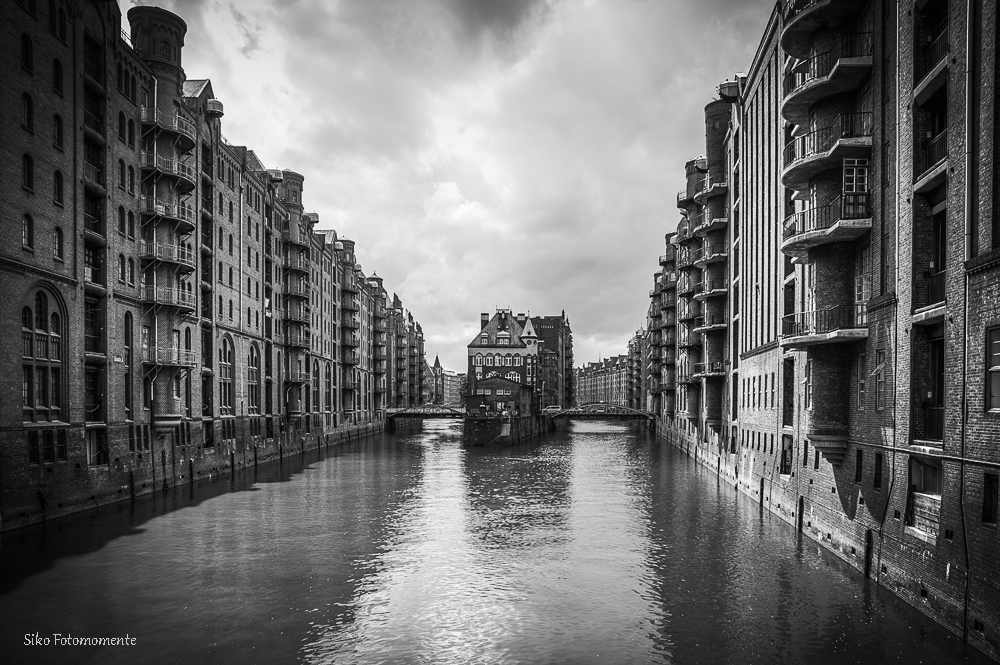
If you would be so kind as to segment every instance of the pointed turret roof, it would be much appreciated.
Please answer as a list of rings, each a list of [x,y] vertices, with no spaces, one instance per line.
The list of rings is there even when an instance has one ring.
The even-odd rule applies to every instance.
[[[537,335],[534,330],[533,325],[530,318],[527,318],[523,329],[520,335],[522,339],[527,338],[532,338],[537,339]]]

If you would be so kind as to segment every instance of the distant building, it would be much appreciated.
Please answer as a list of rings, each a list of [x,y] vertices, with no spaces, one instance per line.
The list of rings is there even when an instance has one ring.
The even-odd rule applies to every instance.
[[[575,378],[577,398],[576,404],[581,405],[596,402],[600,402],[629,407],[628,388],[630,378],[629,369],[629,357],[625,355],[619,355],[596,362],[589,363],[575,372]]]
[[[531,319],[524,319],[523,325],[511,314],[510,310],[499,309],[492,317],[487,313],[481,314],[481,330],[468,346],[468,394],[465,399],[466,408],[469,413],[498,413],[509,411],[525,415],[535,412],[540,406],[540,398],[534,393],[540,389],[539,374],[539,349],[538,340]]]

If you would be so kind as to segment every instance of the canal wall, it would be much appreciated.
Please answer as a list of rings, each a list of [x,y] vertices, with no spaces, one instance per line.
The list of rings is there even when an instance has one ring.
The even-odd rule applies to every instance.
[[[782,437],[764,432],[719,432],[695,427],[688,419],[659,417],[655,428],[658,436],[716,474],[720,478],[863,575],[870,578],[1000,663],[1000,642],[986,628],[986,621],[998,622],[996,581],[967,576],[965,565],[956,565],[964,556],[955,549],[953,533],[945,532],[942,544],[925,543],[909,535],[914,530],[904,525],[906,487],[900,480],[909,477],[904,456],[897,462],[887,448],[883,476],[877,488],[873,480],[857,485],[854,466],[842,462],[832,463],[815,449],[805,449],[798,458],[782,461]],[[902,494],[901,504],[895,504],[896,494]]]
[[[55,474],[51,468],[24,470],[32,476],[20,484],[25,490],[3,492],[0,514],[0,531],[4,532],[24,526],[157,491],[164,491],[204,479],[227,475],[240,470],[320,448],[360,439],[384,431],[384,420],[366,423],[328,428],[322,426],[292,427],[272,438],[253,433],[253,428],[247,426],[246,435],[217,441],[214,446],[192,445],[184,438],[183,432],[169,431],[151,435],[149,440],[138,444],[139,453],[123,458],[115,458],[108,466],[61,468]],[[420,419],[402,419],[397,424],[397,431],[420,428]],[[244,432],[238,426],[234,431]]]

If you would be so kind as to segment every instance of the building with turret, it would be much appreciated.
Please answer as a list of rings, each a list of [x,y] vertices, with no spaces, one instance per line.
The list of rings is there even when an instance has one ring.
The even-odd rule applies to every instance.
[[[223,137],[224,108],[208,79],[187,78],[183,62],[187,26],[181,16],[157,7],[135,6],[128,11],[129,33],[121,33],[121,11],[116,3],[85,0],[69,3],[6,2],[0,5],[0,39],[9,121],[0,124],[0,164],[15,185],[0,189],[4,242],[0,244],[0,320],[22,344],[0,353],[7,380],[0,383],[0,504],[5,526],[22,524],[98,503],[192,481],[321,444],[345,432],[378,429],[387,406],[419,403],[424,333],[396,296],[387,294],[378,276],[367,277],[354,255],[355,243],[321,227],[320,215],[305,211],[307,177],[292,170],[267,169],[258,154]],[[403,364],[389,379],[389,349]]]

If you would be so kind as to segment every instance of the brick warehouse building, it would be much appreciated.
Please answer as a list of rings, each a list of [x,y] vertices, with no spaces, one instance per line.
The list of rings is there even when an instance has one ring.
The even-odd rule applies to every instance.
[[[220,132],[224,110],[208,80],[188,80],[181,65],[186,25],[180,17],[153,6],[130,9],[131,36],[122,34],[117,3],[16,1],[0,7],[3,67],[8,83],[0,97],[11,121],[3,124],[2,149],[7,187],[2,190],[3,233],[0,315],[8,337],[23,340],[2,355],[9,379],[0,385],[0,512],[7,527],[267,460],[354,432],[379,428],[385,407],[419,403],[424,351],[421,327],[375,275],[366,276],[354,255],[354,242],[318,228],[319,215],[303,211],[304,177],[296,172],[266,169],[254,151],[228,143]]]
[[[663,345],[677,363],[659,362],[663,398],[659,432],[751,497],[862,572],[992,655],[1000,658],[1000,588],[996,579],[1000,418],[1000,212],[993,206],[999,184],[996,105],[999,75],[995,2],[932,0],[916,2],[790,0],[776,5],[748,73],[720,86],[720,98],[706,106],[706,152],[685,166],[686,187],[677,197],[682,219],[668,241],[652,298],[667,312],[676,310],[676,342]],[[670,339],[675,327],[660,317],[661,340]]]
[[[467,413],[494,414],[509,412],[515,415],[531,415],[541,408],[541,354],[539,340],[534,328],[533,319],[522,314],[515,315],[509,310],[499,308],[493,316],[482,312],[480,320],[481,330],[468,345],[468,385],[465,403]]]
[[[629,406],[629,394],[630,372],[629,357],[625,355],[618,355],[596,362],[592,362],[576,369],[576,387],[577,400],[576,405],[581,405],[598,402],[621,406]]]

